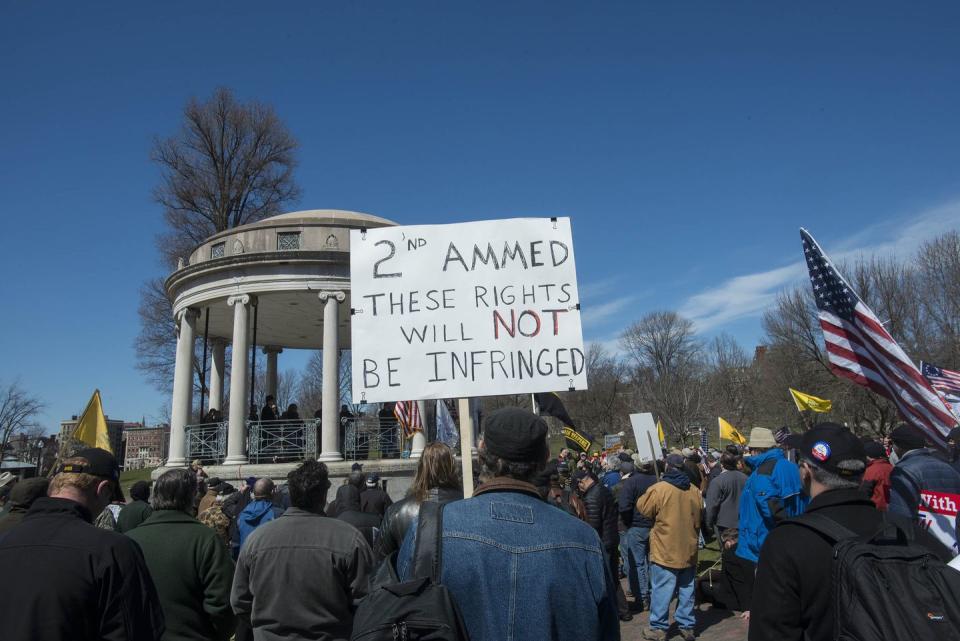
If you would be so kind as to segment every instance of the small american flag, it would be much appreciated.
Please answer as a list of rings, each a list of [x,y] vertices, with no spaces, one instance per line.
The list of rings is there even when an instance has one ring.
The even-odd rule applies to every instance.
[[[958,423],[946,403],[883,326],[877,317],[853,290],[808,232],[801,228],[802,243],[831,369],[835,375],[846,378],[893,401],[905,420],[921,429],[939,447],[945,447],[945,434]]]
[[[953,404],[960,403],[960,372],[953,371],[943,368],[921,361],[921,372],[931,384],[933,388],[943,393],[947,400]]]
[[[399,401],[395,403],[394,411],[394,415],[397,419],[406,437],[411,438],[415,432],[422,431],[422,424],[419,409],[419,404],[415,401]]]

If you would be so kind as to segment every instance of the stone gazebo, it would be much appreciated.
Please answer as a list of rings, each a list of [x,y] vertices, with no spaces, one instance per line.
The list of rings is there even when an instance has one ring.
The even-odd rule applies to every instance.
[[[223,453],[222,458],[213,457],[212,463],[238,467],[220,476],[239,478],[239,466],[248,465],[248,419],[251,408],[251,349],[260,346],[267,359],[266,394],[277,392],[277,358],[284,348],[322,349],[323,384],[320,435],[307,436],[300,457],[316,453],[320,461],[341,461],[338,366],[340,350],[350,348],[349,230],[390,226],[396,223],[368,214],[335,210],[311,210],[284,214],[221,232],[207,239],[166,281],[165,288],[173,304],[178,333],[172,405],[169,456],[165,467],[185,466],[189,461],[188,439],[196,440],[195,425],[191,425],[193,410],[194,345],[196,338],[206,336],[211,350],[208,408],[217,408],[224,418],[214,426],[213,451]],[[222,407],[224,397],[225,347],[232,343],[229,408]],[[250,433],[251,450],[256,438]]]

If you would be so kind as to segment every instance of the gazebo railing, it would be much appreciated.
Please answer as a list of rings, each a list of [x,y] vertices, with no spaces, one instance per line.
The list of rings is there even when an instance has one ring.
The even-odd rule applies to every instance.
[[[225,457],[226,453],[228,424],[224,422],[208,423],[189,425],[185,427],[187,446],[187,460],[192,461],[198,459],[205,465],[213,465],[221,463]]]
[[[342,449],[344,460],[359,460],[401,458],[402,444],[400,428],[397,419],[361,416],[356,418],[341,418]]]
[[[257,421],[247,421],[248,439],[247,444],[248,458],[251,463],[274,463],[300,461],[317,455],[317,430],[319,421],[312,419],[296,419],[294,420]]]

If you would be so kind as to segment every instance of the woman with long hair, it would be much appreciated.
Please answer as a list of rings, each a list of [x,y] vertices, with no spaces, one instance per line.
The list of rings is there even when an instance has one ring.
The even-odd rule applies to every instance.
[[[409,528],[419,513],[420,505],[425,501],[444,503],[462,499],[463,494],[459,467],[452,449],[444,443],[438,441],[427,444],[419,460],[415,478],[412,485],[404,499],[391,505],[386,511],[381,528],[381,535],[378,540],[376,552],[382,557],[387,557],[399,549]]]

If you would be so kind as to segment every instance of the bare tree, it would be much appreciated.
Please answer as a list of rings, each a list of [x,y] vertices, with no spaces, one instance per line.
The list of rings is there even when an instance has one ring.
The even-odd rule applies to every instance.
[[[563,393],[562,397],[570,415],[581,429],[596,436],[603,434],[615,434],[629,429],[629,401],[627,368],[623,361],[614,357],[600,343],[587,344],[585,351],[585,364],[589,379],[589,389]]]
[[[626,329],[621,336],[621,343],[633,364],[632,379],[639,403],[662,418],[665,428],[684,444],[698,426],[702,416],[705,387],[703,374],[704,356],[701,343],[695,334],[693,323],[671,311],[661,311],[648,314]]]
[[[321,408],[323,396],[323,380],[322,349],[312,354],[299,381],[298,391],[302,406],[311,413]],[[339,362],[339,380],[338,391],[339,403],[351,405],[351,411],[358,414],[359,406],[352,402],[352,375],[350,350],[343,350]]]
[[[44,403],[23,389],[18,381],[13,381],[0,391],[0,455],[7,450],[8,443],[14,435],[22,433],[33,433],[39,426],[36,420],[37,416],[45,407]]]
[[[167,272],[175,269],[179,258],[188,256],[195,247],[213,234],[280,213],[283,207],[297,200],[300,190],[293,178],[296,161],[297,142],[271,107],[256,102],[240,103],[228,89],[220,88],[205,102],[192,98],[184,108],[182,129],[173,137],[155,139],[151,157],[161,170],[160,182],[152,195],[162,207],[167,230],[156,239],[162,265]],[[162,278],[149,280],[141,290],[140,314],[141,330],[135,342],[137,366],[158,389],[168,393],[172,385],[175,351],[175,328],[171,303],[166,297]]]

